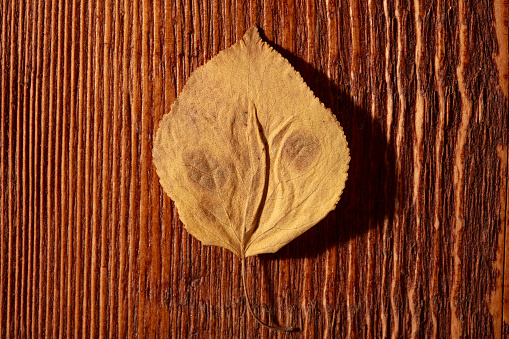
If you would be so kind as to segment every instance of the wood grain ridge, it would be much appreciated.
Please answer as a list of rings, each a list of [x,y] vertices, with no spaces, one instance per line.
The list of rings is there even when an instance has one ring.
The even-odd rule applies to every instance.
[[[72,1],[0,0],[0,338],[78,337],[149,338],[254,337],[362,337],[499,338],[509,335],[508,218],[508,147],[507,0],[492,0],[480,2],[433,0],[329,0],[206,0],[140,0]],[[256,23],[271,46],[289,60],[320,100],[332,110],[344,128],[352,156],[347,184],[335,211],[318,225],[275,254],[258,256],[247,261],[248,290],[256,312],[263,320],[298,326],[301,332],[287,335],[260,328],[247,312],[240,281],[240,261],[226,250],[202,245],[185,231],[172,202],[162,191],[152,161],[153,136],[159,122],[179,94],[192,72],[242,36],[246,28]]]

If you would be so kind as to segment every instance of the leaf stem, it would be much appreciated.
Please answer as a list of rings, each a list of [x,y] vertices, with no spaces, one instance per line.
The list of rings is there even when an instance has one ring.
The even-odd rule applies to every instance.
[[[253,310],[248,296],[245,278],[245,256],[243,255],[241,256],[242,270],[241,274],[242,276],[242,280],[244,293],[247,305],[249,310],[251,314],[257,322],[261,325],[273,330],[281,331],[286,332],[293,332],[298,330],[298,328],[294,327],[283,327],[273,326],[268,324],[264,322],[258,317],[255,314]]]

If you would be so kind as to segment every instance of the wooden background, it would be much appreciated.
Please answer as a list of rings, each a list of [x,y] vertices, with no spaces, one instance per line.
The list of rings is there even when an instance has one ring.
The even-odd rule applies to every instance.
[[[89,0],[0,0],[0,337],[170,337],[174,338],[233,337],[374,337],[489,338],[509,334],[509,275],[506,246],[508,158],[508,0],[395,0],[291,0],[274,3],[269,0],[152,0]],[[150,155],[155,129],[193,70],[239,38],[253,22],[260,26],[267,41],[290,61],[317,95],[334,112],[345,129],[352,156],[347,185],[337,209],[315,227],[273,255],[262,255],[247,261],[248,291],[262,319],[300,327],[300,333],[280,334],[260,327],[247,312],[240,281],[240,260],[224,249],[203,246],[186,232],[170,199],[162,192]]]

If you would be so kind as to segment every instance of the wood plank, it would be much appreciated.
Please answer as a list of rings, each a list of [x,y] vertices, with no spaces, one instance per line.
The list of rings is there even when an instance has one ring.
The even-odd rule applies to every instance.
[[[509,335],[508,177],[508,0],[478,2],[434,0],[288,0],[284,1],[250,0],[147,0],[67,1],[0,0],[0,337],[298,337],[454,337],[499,338]],[[298,326],[302,332],[286,335],[261,328],[247,312],[240,281],[240,260],[226,250],[202,245],[185,231],[173,204],[160,187],[151,156],[153,133],[193,71],[220,51],[234,43],[252,23],[258,24],[270,45],[288,59],[318,97],[336,114],[346,133],[352,157],[347,185],[335,212],[277,253],[247,260],[247,287],[256,312],[266,321]]]

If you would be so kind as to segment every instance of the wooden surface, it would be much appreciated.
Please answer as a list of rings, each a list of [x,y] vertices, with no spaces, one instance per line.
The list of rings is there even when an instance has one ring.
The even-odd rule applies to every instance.
[[[0,337],[182,337],[357,337],[452,337],[487,338],[509,334],[509,266],[507,215],[508,169],[508,0],[285,1],[157,0],[130,1],[0,0]],[[240,282],[240,260],[225,250],[203,246],[186,232],[171,201],[162,191],[150,157],[154,130],[193,70],[242,36],[249,24],[257,23],[272,46],[290,60],[319,98],[334,112],[345,129],[352,156],[348,183],[336,210],[322,222],[274,255],[259,255],[247,261],[248,290],[258,312],[265,320],[298,326],[301,332],[287,335],[260,328],[246,310]]]

